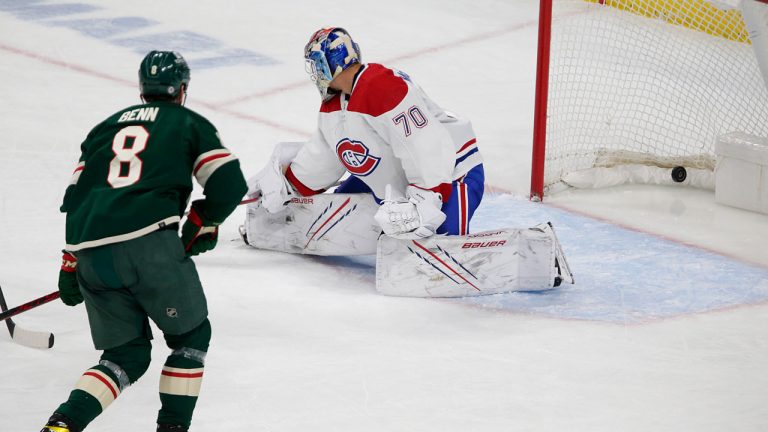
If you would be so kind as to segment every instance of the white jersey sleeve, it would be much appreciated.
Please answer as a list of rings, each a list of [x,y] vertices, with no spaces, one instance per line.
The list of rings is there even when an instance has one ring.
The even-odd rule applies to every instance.
[[[340,164],[336,154],[327,143],[319,129],[300,150],[286,170],[286,177],[298,193],[304,196],[314,195],[320,193],[338,181],[346,171],[344,166]]]

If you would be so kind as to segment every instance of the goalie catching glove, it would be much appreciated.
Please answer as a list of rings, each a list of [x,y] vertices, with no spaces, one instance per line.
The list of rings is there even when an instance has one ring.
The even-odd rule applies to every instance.
[[[211,250],[216,246],[218,237],[218,223],[206,217],[204,209],[204,200],[195,200],[192,204],[186,220],[182,228],[181,238],[185,251],[188,256],[193,256]]]
[[[387,185],[385,191],[385,199],[374,217],[386,235],[400,239],[415,239],[424,238],[434,235],[436,231],[445,220],[447,216],[441,211],[442,201],[440,195],[432,191],[418,188],[414,186],[408,186],[406,190],[406,198],[392,198],[391,186]]]

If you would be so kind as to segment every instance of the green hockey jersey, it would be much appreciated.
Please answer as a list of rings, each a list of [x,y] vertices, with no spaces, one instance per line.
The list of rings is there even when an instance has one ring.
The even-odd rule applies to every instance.
[[[66,213],[66,250],[73,251],[133,239],[180,221],[193,188],[192,177],[202,186],[205,199],[204,213],[208,219],[221,223],[239,203],[247,189],[237,158],[221,144],[218,133],[213,125],[203,117],[181,105],[169,102],[154,102],[126,108],[111,116],[94,128],[81,145],[81,156],[65,194],[61,210]]]

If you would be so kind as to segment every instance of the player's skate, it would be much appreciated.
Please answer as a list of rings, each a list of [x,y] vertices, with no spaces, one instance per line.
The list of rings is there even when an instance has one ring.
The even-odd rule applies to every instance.
[[[81,432],[81,429],[73,425],[72,421],[68,417],[58,413],[54,413],[49,419],[47,423],[40,432]]]

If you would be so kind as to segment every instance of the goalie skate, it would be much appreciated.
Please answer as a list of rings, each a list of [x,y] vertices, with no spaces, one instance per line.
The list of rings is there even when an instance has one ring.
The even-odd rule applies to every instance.
[[[555,248],[555,263],[554,263],[557,274],[555,278],[554,287],[559,286],[562,282],[574,284],[575,280],[568,264],[560,243],[558,240],[551,223],[547,222],[546,227],[542,227],[542,229],[550,232],[554,240]],[[541,228],[541,225],[537,226]]]

